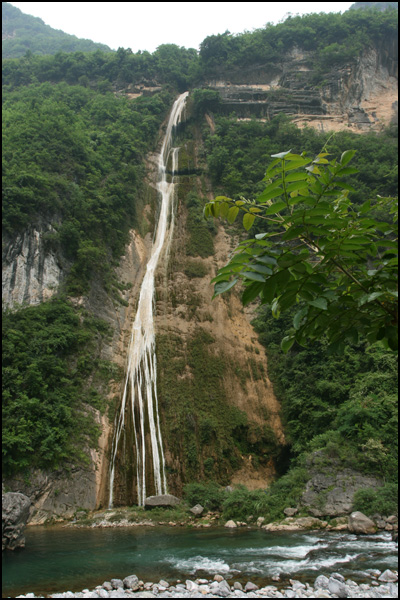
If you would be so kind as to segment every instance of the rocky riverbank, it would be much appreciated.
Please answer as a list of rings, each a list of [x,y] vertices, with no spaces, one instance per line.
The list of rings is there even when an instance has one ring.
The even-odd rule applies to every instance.
[[[251,516],[245,521],[233,520],[226,521],[221,514],[216,511],[205,511],[199,504],[189,510],[178,507],[171,509],[164,509],[160,511],[144,511],[134,507],[111,509],[90,513],[80,511],[76,513],[74,520],[63,525],[65,527],[80,527],[103,528],[118,527],[159,526],[206,528],[220,526],[231,529],[242,528],[261,528],[267,531],[292,531],[313,530],[336,531],[349,531],[356,534],[369,534],[383,531],[390,532],[397,541],[398,523],[397,515],[384,516],[376,515],[370,518],[358,511],[353,512],[346,516],[324,519],[308,516],[297,516],[297,509],[285,509],[285,518],[277,522],[267,523],[264,517],[255,518]]]
[[[312,585],[292,579],[285,585],[268,585],[264,587],[259,587],[250,581],[243,583],[236,581],[231,585],[222,575],[216,574],[212,580],[201,579],[181,581],[172,584],[162,580],[157,583],[140,581],[136,575],[127,576],[124,580],[116,579],[106,582],[92,590],[87,589],[77,593],[68,592],[53,594],[47,598],[222,598],[338,598],[398,598],[398,573],[388,570],[382,573],[378,570],[365,572],[366,583],[358,584],[350,579],[346,580],[340,573],[334,573],[329,576],[319,575]],[[45,596],[36,596],[31,593],[16,598],[37,598]]]

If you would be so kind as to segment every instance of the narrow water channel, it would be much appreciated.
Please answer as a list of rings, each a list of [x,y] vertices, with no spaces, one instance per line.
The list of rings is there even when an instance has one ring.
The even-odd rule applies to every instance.
[[[171,582],[202,577],[211,579],[218,572],[229,581],[253,582],[260,584],[271,583],[271,577],[279,574],[283,582],[290,577],[312,583],[318,575],[339,572],[359,583],[367,579],[365,572],[369,569],[397,569],[397,546],[386,532],[370,536],[357,536],[347,533],[322,533],[318,532],[276,533],[245,529],[236,531],[217,529],[202,530],[159,527],[141,527],[98,529],[74,529],[37,527],[26,529],[26,548],[20,552],[3,552],[3,576],[2,597],[12,597],[29,592],[47,594],[66,591],[78,592],[87,587],[91,589],[107,580],[135,574],[144,581],[158,582],[161,578]]]

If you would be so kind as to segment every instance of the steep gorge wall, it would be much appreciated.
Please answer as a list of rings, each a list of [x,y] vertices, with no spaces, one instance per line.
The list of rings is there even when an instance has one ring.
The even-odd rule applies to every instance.
[[[10,491],[20,491],[30,497],[32,502],[30,523],[35,524],[42,523],[49,519],[71,517],[78,508],[94,509],[105,493],[104,489],[107,483],[108,471],[109,439],[111,435],[112,425],[107,415],[86,404],[85,409],[101,429],[98,447],[84,449],[89,459],[87,466],[71,464],[56,471],[35,471],[4,481]],[[37,223],[15,237],[3,236],[3,306],[12,310],[21,305],[35,305],[57,294],[71,267],[70,261],[65,258],[60,250],[56,251],[47,243],[46,236],[54,232],[50,220],[39,219]],[[151,244],[150,232],[144,239],[135,231],[131,229],[129,242],[116,270],[119,281],[124,282],[123,303],[118,303],[107,294],[100,282],[94,279],[88,295],[68,298],[72,304],[86,309],[89,313],[109,324],[113,335],[97,349],[99,359],[111,361],[120,367],[121,373],[125,369],[126,351],[135,312],[136,301]],[[120,381],[111,381],[108,397],[110,407],[119,401],[122,385]]]
[[[187,252],[189,214],[185,200],[190,191],[212,197],[210,185],[198,176],[187,174],[178,177],[177,214],[174,239],[168,255],[164,257],[157,274],[156,317],[160,414],[166,460],[168,487],[171,492],[180,495],[185,482],[213,477],[225,484],[244,483],[252,488],[264,486],[275,476],[274,458],[285,441],[277,403],[267,372],[266,357],[249,322],[251,317],[243,311],[236,296],[211,302],[212,290],[210,280],[226,260],[235,240],[221,226],[214,237],[214,253],[204,258]],[[86,449],[90,459],[89,466],[70,465],[68,471],[46,472],[34,471],[27,477],[17,477],[5,483],[11,491],[22,491],[33,500],[31,523],[41,523],[50,518],[71,517],[78,508],[89,509],[107,505],[109,490],[109,461],[113,430],[113,414],[120,402],[124,380],[112,382],[109,396],[110,410],[107,416],[88,406],[94,420],[102,429],[98,448]],[[19,304],[36,304],[49,298],[56,293],[71,265],[46,244],[46,233],[53,231],[50,224],[42,222],[36,228],[32,227],[15,239],[5,239],[3,246],[3,297],[9,308]],[[144,239],[132,229],[130,242],[117,270],[119,279],[129,285],[123,295],[127,306],[113,302],[98,282],[93,281],[89,295],[70,299],[75,305],[82,306],[95,316],[108,322],[113,332],[112,338],[99,349],[101,358],[115,362],[124,372],[128,345],[140,287],[151,245],[151,233]],[[155,201],[155,157],[149,156],[147,181],[150,196]],[[186,146],[186,160],[197,167],[197,146],[193,144]],[[118,503],[134,502],[134,498],[121,494]],[[153,209],[148,204],[146,214]]]
[[[214,238],[214,253],[208,257],[190,256],[186,252],[188,245],[187,213],[183,193],[179,199],[179,212],[182,216],[179,220],[168,271],[167,287],[159,287],[157,307],[158,355],[161,418],[163,426],[169,486],[173,493],[180,495],[186,481],[214,479],[226,485],[242,483],[251,488],[265,487],[275,476],[275,460],[284,442],[284,435],[279,413],[280,409],[268,377],[266,355],[250,323],[251,313],[243,310],[238,296],[232,293],[228,298],[212,300],[213,288],[210,281],[216,274],[218,268],[224,265],[236,242],[220,225]],[[190,185],[195,187],[200,182],[194,175]]]
[[[172,244],[164,253],[156,274],[155,320],[157,364],[157,388],[168,490],[181,497],[184,483],[212,479],[224,484],[244,483],[251,488],[264,487],[275,477],[275,461],[285,442],[278,404],[268,377],[265,351],[258,342],[250,322],[251,315],[241,309],[238,297],[232,294],[228,300],[211,300],[213,288],[209,281],[226,261],[235,241],[221,226],[214,234],[211,251],[204,252],[205,228],[201,214],[195,215],[189,206],[191,197],[212,197],[212,191],[203,173],[204,165],[199,165],[198,156],[202,142],[195,127],[176,144],[181,148],[179,173],[175,178],[177,185],[175,208],[176,219]],[[125,455],[118,453],[113,502],[117,505],[133,503],[137,500],[134,493],[135,453],[128,449],[133,447],[133,435],[127,423],[124,440]],[[202,242],[196,247],[191,240],[194,220]],[[108,498],[107,483],[99,497],[99,504],[106,505]],[[150,157],[147,168],[155,182],[155,161]],[[149,459],[145,468],[151,470],[152,466]],[[148,495],[155,493],[149,484]],[[148,432],[145,443],[151,440]],[[131,415],[127,413],[129,423]]]

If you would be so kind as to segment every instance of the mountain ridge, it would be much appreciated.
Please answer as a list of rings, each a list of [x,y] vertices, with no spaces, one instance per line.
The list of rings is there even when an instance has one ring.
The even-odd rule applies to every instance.
[[[33,54],[54,54],[60,51],[72,52],[74,51],[91,52],[99,50],[106,52],[113,52],[107,45],[94,42],[88,39],[84,39],[65,33],[61,30],[57,30],[47,25],[41,18],[32,16],[24,13],[18,8],[7,2],[2,2],[2,54],[3,58],[19,58],[30,52]]]

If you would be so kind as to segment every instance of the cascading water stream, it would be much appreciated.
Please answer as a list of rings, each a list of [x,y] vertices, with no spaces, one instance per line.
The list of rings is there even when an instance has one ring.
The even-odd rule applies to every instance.
[[[174,220],[173,207],[174,181],[167,183],[167,165],[170,154],[173,129],[180,122],[188,91],[178,97],[173,106],[169,119],[158,162],[158,181],[157,186],[161,199],[160,213],[152,250],[140,291],[138,306],[129,344],[126,376],[120,411],[117,417],[112,449],[110,468],[109,508],[113,506],[114,483],[116,458],[122,433],[125,429],[125,421],[127,402],[130,398],[134,433],[132,445],[136,451],[136,473],[138,505],[143,507],[146,497],[146,450],[145,437],[146,425],[150,433],[151,449],[151,457],[153,465],[154,487],[157,495],[167,493],[164,456],[159,417],[157,391],[154,316],[155,273],[162,250],[168,253],[172,238]],[[176,171],[178,148],[172,148],[172,173]]]

